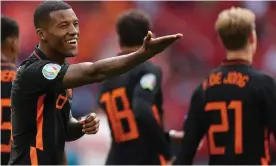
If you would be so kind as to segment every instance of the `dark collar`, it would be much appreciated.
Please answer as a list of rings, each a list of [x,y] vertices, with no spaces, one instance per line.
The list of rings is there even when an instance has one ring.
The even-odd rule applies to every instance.
[[[227,59],[223,60],[223,61],[221,65],[223,66],[238,65],[247,65],[251,66],[251,63],[249,61],[240,59],[234,59],[230,60]]]
[[[40,60],[49,60],[49,58],[47,58],[47,57],[38,47],[38,45],[36,45],[33,53],[35,57],[39,59]]]
[[[34,50],[33,54],[37,59],[42,60],[50,60],[38,47],[38,45],[36,45]],[[68,63],[65,59],[65,63],[63,64],[68,64]]]

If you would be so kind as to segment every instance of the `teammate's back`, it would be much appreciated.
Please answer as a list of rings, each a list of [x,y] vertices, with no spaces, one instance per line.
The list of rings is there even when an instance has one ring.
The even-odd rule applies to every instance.
[[[7,165],[10,157],[11,145],[11,123],[10,119],[11,111],[10,104],[11,106],[11,98],[10,100],[12,83],[16,74],[15,65],[5,60],[1,60],[1,165]]]
[[[10,157],[11,147],[11,124],[10,120],[11,110],[10,106],[11,104],[11,98],[10,100],[12,83],[16,74],[16,68],[14,63],[17,58],[19,51],[19,27],[16,21],[6,16],[1,15],[1,20],[1,112],[1,151],[1,165],[7,165]]]
[[[146,105],[139,105],[139,98],[136,94],[144,95],[141,88],[140,90],[140,80],[145,79],[146,74],[150,77],[149,73],[161,73],[161,69],[149,62],[146,62],[127,73],[104,82],[100,85],[100,92],[99,105],[107,114],[112,136],[112,142],[109,156],[107,160],[107,164],[151,164],[159,164],[160,160],[159,154],[163,155],[160,151],[158,145],[164,145],[163,149],[165,149],[166,153],[171,153],[168,149],[167,142],[163,142],[165,137],[165,133],[163,133],[162,118],[163,114],[162,105],[162,98],[161,89],[158,90],[153,97],[152,101],[149,100],[146,104],[151,104],[149,111]],[[155,136],[160,136],[160,140],[154,140]],[[156,134],[161,130],[161,136]],[[161,125],[159,127],[155,124]],[[152,124],[152,126],[146,126]]]
[[[215,25],[216,30],[226,51],[226,58],[220,66],[212,71],[200,84],[194,92],[192,97],[187,119],[184,126],[185,135],[182,142],[182,149],[176,161],[177,164],[185,165],[192,164],[193,158],[196,152],[197,147],[200,141],[205,134],[207,135],[208,144],[210,157],[209,164],[227,165],[231,164],[238,165],[265,165],[270,163],[268,139],[270,131],[276,133],[276,86],[275,81],[271,77],[252,67],[253,58],[256,51],[257,41],[255,26],[255,17],[254,13],[247,9],[238,8],[232,7],[221,12],[219,15]]]
[[[106,163],[108,165],[156,165],[163,164],[171,159],[170,148],[168,141],[163,130],[162,119],[163,112],[162,107],[162,98],[161,81],[162,73],[161,69],[150,62],[144,62],[127,73],[117,77],[108,80],[102,83],[100,87],[100,92],[98,101],[99,105],[107,114],[112,135],[112,144]],[[121,14],[117,21],[117,31],[119,38],[120,47],[122,53],[135,52],[143,45],[144,36],[150,29],[150,23],[149,19],[143,12],[132,10]]]
[[[130,144],[137,145],[141,145],[138,138],[141,137],[139,132],[139,128],[136,121],[135,114],[132,109],[133,109],[133,97],[137,83],[141,77],[142,73],[146,73],[155,67],[149,62],[145,62],[137,67],[119,77],[115,77],[104,82],[100,84],[99,104],[107,114],[112,135],[112,146],[118,147],[119,149],[123,147],[129,147]],[[116,122],[116,116],[122,116],[117,118],[117,120],[122,121],[122,126],[120,130],[119,127],[115,128]],[[111,107],[106,104],[109,102],[110,98],[114,99],[115,102]],[[145,147],[137,147],[138,149]],[[126,121],[123,122],[124,117]],[[124,144],[128,144],[127,146]]]
[[[207,137],[209,145],[210,158],[209,163],[212,164],[236,164],[240,165],[251,164],[262,164],[269,163],[268,131],[268,127],[273,127],[269,125],[270,116],[275,116],[276,114],[271,111],[267,102],[273,102],[275,97],[269,95],[270,91],[276,88],[272,78],[255,69],[245,61],[233,60],[229,60],[224,62],[222,66],[216,69],[203,81],[202,88],[202,94],[204,97],[204,112],[206,119],[205,124],[208,129]]]

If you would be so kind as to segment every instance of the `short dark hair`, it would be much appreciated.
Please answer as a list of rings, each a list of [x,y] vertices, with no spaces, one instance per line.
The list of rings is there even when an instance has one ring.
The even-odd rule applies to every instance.
[[[151,28],[149,16],[138,10],[131,10],[121,14],[118,19],[116,24],[117,34],[119,35],[120,41],[120,45],[123,46],[127,46],[129,47],[134,46],[138,46],[143,44],[143,40],[147,33],[150,29]]]
[[[71,9],[71,6],[63,1],[56,0],[54,1],[45,1],[40,4],[35,10],[34,15],[34,24],[35,28],[41,28],[42,24],[46,22],[49,17],[49,14],[52,12],[60,10],[64,10]]]
[[[237,7],[237,8],[233,7],[232,8],[224,10],[220,13],[217,19],[215,26],[215,28],[224,46],[227,50],[231,50],[231,51],[243,49],[247,44],[248,43],[248,39],[252,33],[252,32],[255,28],[255,14],[251,11],[249,9],[241,8]]]
[[[19,37],[19,27],[17,22],[13,19],[7,16],[1,15],[1,40],[2,44],[8,37]]]

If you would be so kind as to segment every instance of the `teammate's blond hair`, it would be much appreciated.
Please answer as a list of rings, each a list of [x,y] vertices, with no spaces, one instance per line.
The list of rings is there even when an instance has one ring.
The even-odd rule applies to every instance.
[[[232,8],[224,10],[219,14],[215,24],[215,29],[220,37],[223,44],[226,49],[230,51],[243,49],[248,43],[248,40],[250,36],[255,29],[255,15],[251,10],[243,8],[237,7],[232,7]]]

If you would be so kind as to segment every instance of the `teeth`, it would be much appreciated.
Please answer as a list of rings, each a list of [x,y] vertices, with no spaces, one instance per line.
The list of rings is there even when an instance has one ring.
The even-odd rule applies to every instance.
[[[77,43],[77,39],[74,39],[67,41],[67,44],[76,44]]]

